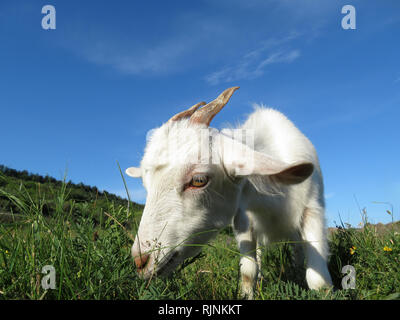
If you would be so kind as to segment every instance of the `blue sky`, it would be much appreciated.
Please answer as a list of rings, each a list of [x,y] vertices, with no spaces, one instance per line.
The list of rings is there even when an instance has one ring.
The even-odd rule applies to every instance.
[[[373,202],[389,202],[394,208],[394,218],[398,221],[400,213],[399,131],[400,105],[400,1],[394,0],[333,1],[291,0],[115,1],[43,1],[22,0],[0,2],[0,134],[1,138],[0,163],[14,168],[61,178],[67,168],[69,179],[122,195],[124,188],[116,161],[124,168],[139,164],[143,152],[147,131],[160,125],[174,114],[199,101],[211,101],[226,87],[240,86],[229,104],[213,121],[213,127],[222,128],[226,124],[244,121],[256,101],[281,110],[312,140],[318,151],[325,180],[328,226],[342,220],[356,226],[361,221],[359,208],[366,208],[371,222],[389,222],[392,218],[385,212],[391,206]],[[56,30],[45,30],[41,28],[42,6],[52,4],[56,10]],[[348,3],[356,8],[356,30],[343,30],[341,8]],[[140,180],[129,179],[128,184],[133,200],[144,203],[145,193]]]

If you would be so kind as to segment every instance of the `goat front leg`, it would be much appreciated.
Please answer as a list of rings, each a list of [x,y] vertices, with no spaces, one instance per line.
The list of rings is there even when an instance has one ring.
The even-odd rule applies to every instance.
[[[332,286],[332,280],[327,266],[328,250],[328,245],[324,229],[323,208],[316,205],[313,207],[309,207],[304,210],[303,217],[302,236],[305,241],[305,251],[307,260],[306,279],[308,285],[310,289],[319,289],[326,286],[328,288]]]
[[[254,287],[257,277],[259,269],[257,262],[257,239],[249,218],[243,210],[239,210],[234,218],[233,225],[235,236],[239,249],[241,255],[240,262],[241,284],[241,297],[247,299],[253,299],[254,291]]]

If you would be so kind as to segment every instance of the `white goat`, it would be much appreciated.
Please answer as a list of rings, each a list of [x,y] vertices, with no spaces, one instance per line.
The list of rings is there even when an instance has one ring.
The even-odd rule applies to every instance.
[[[297,243],[295,257],[300,265],[304,261],[303,248],[306,256],[306,280],[309,288],[314,289],[331,286],[331,279],[327,266],[328,249],[324,225],[324,202],[322,177],[316,152],[311,142],[281,113],[272,109],[258,107],[240,129],[254,140],[243,143],[240,138],[231,137],[234,130],[218,131],[209,127],[211,120],[224,107],[238,86],[226,90],[215,100],[201,108],[205,103],[201,102],[175,116],[153,132],[147,144],[140,168],[131,167],[125,171],[129,176],[142,178],[147,194],[146,203],[135,241],[132,248],[132,254],[140,275],[146,280],[154,274],[168,274],[187,258],[199,254],[202,244],[206,243],[221,229],[232,223],[241,256],[240,263],[242,295],[252,299],[254,284],[260,269],[260,246],[276,241],[289,240]]]

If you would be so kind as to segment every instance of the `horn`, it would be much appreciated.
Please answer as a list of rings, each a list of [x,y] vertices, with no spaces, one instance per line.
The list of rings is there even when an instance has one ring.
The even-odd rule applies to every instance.
[[[222,92],[217,98],[203,107],[192,114],[190,118],[190,123],[200,123],[205,124],[208,126],[213,118],[227,103],[233,94],[240,87],[231,87]]]
[[[207,103],[203,101],[194,105],[188,109],[177,114],[173,116],[170,120],[171,121],[177,121],[183,118],[187,118],[193,115],[198,108],[206,104]]]

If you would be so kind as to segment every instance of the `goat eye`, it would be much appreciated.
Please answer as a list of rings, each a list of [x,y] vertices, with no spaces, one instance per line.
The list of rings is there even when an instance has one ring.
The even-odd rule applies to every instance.
[[[192,187],[196,187],[197,188],[202,187],[206,185],[208,181],[208,177],[203,175],[194,175],[190,183],[191,188]]]

